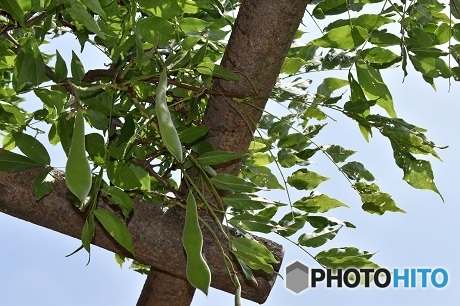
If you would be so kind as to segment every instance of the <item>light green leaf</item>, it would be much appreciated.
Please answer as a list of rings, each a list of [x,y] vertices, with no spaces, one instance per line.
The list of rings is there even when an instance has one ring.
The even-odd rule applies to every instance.
[[[95,216],[105,229],[118,243],[132,254],[134,255],[134,248],[131,235],[128,229],[125,224],[112,213],[106,210],[98,209],[93,212]]]
[[[354,186],[360,195],[363,204],[362,209],[367,212],[382,215],[387,211],[392,212],[400,212],[405,213],[405,211],[398,207],[395,202],[389,194],[380,191],[379,187],[375,183],[369,184],[362,182],[357,182]]]
[[[346,80],[335,78],[325,78],[322,83],[322,84],[318,86],[317,90],[317,94],[320,95],[324,96],[325,98],[329,98],[334,91],[348,85],[348,81]]]
[[[164,19],[170,19],[183,13],[183,10],[177,1],[165,0],[157,0],[153,1],[149,0],[139,0],[139,4],[141,11],[148,15],[160,17]]]
[[[326,48],[336,48],[345,50],[354,49],[363,44],[365,41],[368,35],[367,31],[363,28],[358,26],[352,26],[347,25],[337,28],[333,28],[322,37],[314,40],[311,43],[318,46]]]
[[[304,60],[300,58],[288,58],[290,57],[286,58],[281,69],[281,73],[284,73],[290,75],[296,74],[307,62]]]
[[[313,193],[313,194],[307,197],[304,197],[294,203],[293,206],[298,209],[310,213],[323,213],[335,208],[342,207],[350,207],[345,204],[333,198],[331,198],[324,194]]]
[[[201,19],[196,18],[192,17],[186,17],[179,20],[179,27],[181,28],[184,33],[199,32],[207,28],[210,24],[210,23]]]
[[[52,168],[47,168],[36,176],[32,183],[33,189],[34,187],[34,196],[36,201],[38,201],[47,195],[53,190],[55,179],[50,172]]]
[[[312,171],[308,171],[307,169],[300,169],[293,173],[287,180],[288,184],[300,190],[312,190],[320,184],[325,181],[329,179],[329,178],[320,175]]]
[[[324,251],[322,251],[315,256],[315,259],[321,264],[327,267],[334,268],[346,268],[351,267],[355,268],[368,267],[374,267],[378,266],[369,259],[374,255],[366,251],[360,251],[359,249],[352,247],[344,247],[342,248],[334,248]]]
[[[255,184],[245,181],[244,179],[226,174],[218,174],[211,178],[211,182],[218,188],[224,190],[236,191],[243,192],[254,192],[258,189]]]
[[[278,229],[277,233],[284,237],[288,237],[291,236],[297,232],[305,226],[306,220],[305,216],[297,212],[288,212],[278,223],[282,229]]]

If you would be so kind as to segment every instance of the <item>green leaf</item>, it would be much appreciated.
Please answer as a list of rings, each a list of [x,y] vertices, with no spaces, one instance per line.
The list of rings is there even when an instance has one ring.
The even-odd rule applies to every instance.
[[[94,213],[90,213],[86,219],[85,222],[82,232],[81,238],[82,244],[85,249],[89,254],[90,252],[90,248],[91,242],[93,239],[95,232],[95,230]]]
[[[210,23],[201,19],[196,18],[192,17],[186,17],[179,20],[179,27],[181,28],[184,33],[199,32],[207,28],[210,24]]]
[[[320,264],[330,268],[349,268],[347,267],[359,268],[367,266],[376,266],[373,262],[368,260],[374,255],[366,251],[360,251],[359,249],[352,247],[345,247],[341,248],[334,248],[324,251],[322,251],[315,256],[315,258]]]
[[[102,19],[106,20],[107,18],[106,12],[104,10],[101,6],[100,1],[98,0],[80,0],[81,2],[93,12],[99,15]]]
[[[87,29],[91,32],[97,35],[104,40],[106,38],[105,34],[101,31],[93,17],[86,9],[85,6],[76,0],[70,0],[70,6],[67,7],[66,10],[71,16],[74,20],[80,23]]]
[[[6,151],[0,151],[0,170],[10,172],[17,172],[33,168],[38,167],[43,165],[35,163],[34,161],[26,157],[12,152]]]
[[[354,27],[348,25],[332,29],[328,32],[322,37],[314,40],[310,43],[318,46],[326,48],[336,48],[344,50],[354,49],[363,44],[365,41],[368,35],[367,31],[363,28],[358,26],[352,26]]]
[[[282,229],[278,229],[277,233],[284,237],[288,237],[293,235],[294,234],[299,230],[303,228],[306,222],[305,216],[297,212],[290,212],[283,216],[283,217],[278,223]]]
[[[211,178],[211,182],[218,188],[224,190],[236,191],[241,192],[250,192],[248,193],[254,192],[258,189],[256,185],[250,182],[245,181],[244,179],[226,174],[218,174]]]
[[[47,195],[53,190],[55,179],[50,172],[51,172],[51,168],[47,168],[36,176],[32,183],[32,185],[34,189],[34,196],[36,201],[38,201]]]
[[[55,68],[54,81],[56,82],[60,82],[64,80],[67,76],[68,72],[66,64],[64,60],[61,56],[57,49],[56,52],[56,61]]]
[[[387,68],[401,61],[402,57],[397,55],[390,50],[385,48],[377,47],[368,49],[364,50],[360,53],[361,57],[373,67],[378,69],[382,69]]]
[[[293,173],[287,180],[288,184],[300,190],[311,190],[315,188],[320,184],[325,181],[329,179],[329,178],[320,175],[312,171],[308,171],[307,169],[300,169]]]
[[[24,20],[24,16],[25,14],[22,8],[17,0],[2,0],[1,7],[7,12],[20,24],[23,29],[26,29],[26,25]]]
[[[187,128],[183,131],[180,133],[179,137],[181,142],[187,144],[188,144],[192,143],[206,135],[210,129],[206,126],[202,125],[199,126],[192,126]]]
[[[374,175],[373,177],[372,173],[367,170],[362,163],[354,161],[355,162],[350,162],[341,167],[341,170],[346,174],[349,179],[357,181],[363,179],[370,182],[375,180]]]
[[[269,218],[263,216],[257,215],[253,215],[248,213],[244,213],[235,216],[229,221],[233,226],[242,228],[246,230],[264,233],[269,233],[274,231],[279,227],[276,223]]]
[[[196,70],[200,73],[227,80],[238,80],[239,78],[237,74],[229,70],[224,67],[217,64],[215,64],[211,62],[201,62],[196,68]]]
[[[317,90],[317,94],[320,95],[324,96],[325,98],[329,98],[334,91],[348,85],[348,81],[346,80],[335,78],[325,78],[322,83],[322,84],[318,86]]]
[[[13,88],[16,92],[20,92],[26,85],[33,86],[39,85],[47,79],[45,75],[45,63],[36,41],[34,38],[28,38],[19,50],[15,61],[12,80]]]
[[[116,205],[119,206],[125,218],[128,218],[129,214],[130,214],[133,207],[133,202],[129,195],[124,192],[123,190],[118,188],[114,186],[105,186],[102,190],[108,198],[111,203]]]
[[[240,237],[231,240],[233,246],[232,253],[235,255],[253,270],[262,270],[267,273],[272,274],[274,271],[273,267],[271,263],[275,264],[279,262],[267,248],[266,246],[252,239],[242,238],[244,237]]]
[[[281,73],[284,73],[290,75],[296,74],[307,62],[304,60],[300,58],[288,58],[290,57],[286,58],[281,69]]]
[[[173,38],[175,34],[174,28],[172,26],[168,21],[162,18],[158,17],[146,17],[148,18],[141,19],[137,22],[136,27],[137,30],[144,40],[150,43],[155,45],[159,44],[161,45],[167,43],[169,39]]]
[[[447,78],[451,76],[450,70],[444,61],[440,58],[430,57],[419,55],[409,55],[409,57],[416,70],[422,73],[424,77],[431,79],[438,78],[436,77],[440,76],[444,78]]]
[[[12,133],[14,139],[17,147],[29,158],[37,164],[48,165],[51,163],[50,157],[45,147],[35,138],[27,134],[15,132],[16,133]]]
[[[388,211],[391,212],[400,212],[405,213],[405,211],[401,209],[397,206],[395,202],[389,194],[380,191],[379,187],[375,183],[369,184],[363,182],[359,182],[353,185],[360,195],[362,203],[363,203],[362,207],[364,211],[381,215]]]
[[[373,67],[362,62],[357,62],[356,64],[358,80],[363,90],[367,97],[371,100],[376,100],[377,105],[378,105],[385,109],[391,117],[396,117],[396,113],[394,107],[392,96],[387,86],[384,82],[379,71],[373,68]]]
[[[112,213],[106,210],[97,209],[93,212],[95,216],[109,234],[123,247],[132,254],[134,255],[134,248],[131,235],[128,229],[125,224]]]
[[[210,151],[199,155],[197,158],[198,162],[202,165],[215,165],[223,163],[237,159],[240,159],[245,155],[232,152],[222,151]]]
[[[331,145],[324,148],[324,149],[329,155],[332,158],[335,163],[339,163],[344,162],[347,158],[356,153],[356,151],[351,150],[347,150],[342,147],[338,145]]]
[[[141,167],[130,164],[126,164],[120,161],[114,161],[113,163],[109,163],[107,169],[107,174],[110,180],[114,185],[119,187],[124,190],[137,189],[146,191],[150,191],[150,177],[147,171]]]
[[[233,193],[222,198],[223,201],[226,205],[236,209],[249,210],[257,210],[265,208],[266,204],[273,203],[262,198],[245,194],[237,193]]]
[[[342,207],[350,207],[345,204],[333,198],[331,198],[324,194],[318,194],[316,192],[307,197],[304,197],[294,203],[292,206],[298,209],[310,213],[323,213],[335,208]]]
[[[75,119],[73,116],[68,120],[67,119],[67,113],[62,113],[59,118],[57,124],[57,133],[64,151],[65,151],[66,155],[68,155],[70,147]]]
[[[161,17],[165,19],[170,19],[183,13],[183,9],[178,3],[177,1],[163,0],[157,0],[153,1],[149,0],[139,0],[139,4],[141,11],[148,15],[154,16]]]
[[[57,86],[51,88],[52,90],[41,88],[34,89],[34,92],[39,99],[47,106],[50,112],[55,112],[56,115],[59,115],[63,109],[64,106],[67,99],[67,93]]]
[[[312,12],[314,17],[319,19],[323,19],[328,15],[335,15],[340,14],[346,12],[348,8],[347,1],[345,0],[324,0],[322,1],[316,5]]]
[[[306,233],[301,235],[298,240],[298,243],[303,246],[310,247],[318,247],[323,245],[334,238],[337,234],[339,230],[340,229],[324,229],[320,231],[316,231],[312,233]]]
[[[85,147],[91,160],[96,164],[99,165],[105,165],[105,158],[107,154],[106,149],[104,138],[99,134],[95,133],[93,133],[85,135]]]
[[[85,70],[83,65],[79,58],[72,49],[71,71],[72,75],[72,76],[75,80],[80,81],[82,81],[85,75]]]

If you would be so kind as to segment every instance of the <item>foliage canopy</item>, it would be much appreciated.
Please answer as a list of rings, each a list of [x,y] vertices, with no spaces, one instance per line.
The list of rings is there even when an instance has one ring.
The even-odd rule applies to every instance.
[[[354,224],[326,215],[330,210],[348,205],[316,190],[328,178],[311,170],[309,166],[317,154],[324,154],[360,196],[363,210],[380,215],[389,212],[404,212],[389,195],[380,189],[373,174],[361,162],[351,159],[355,151],[335,144],[321,145],[314,140],[336,111],[357,123],[360,132],[367,141],[376,132],[390,140],[396,165],[403,170],[403,180],[415,188],[431,190],[438,193],[428,156],[439,158],[436,145],[425,137],[425,130],[397,117],[392,96],[381,74],[382,70],[400,67],[406,76],[410,65],[435,89],[434,78],[459,80],[460,76],[460,1],[452,0],[449,6],[435,0],[402,1],[376,0],[323,0],[309,6],[308,13],[315,22],[334,20],[321,29],[321,36],[315,39],[299,29],[282,67],[279,81],[269,98],[289,111],[280,117],[265,110],[247,154],[214,151],[207,141],[213,132],[202,120],[209,96],[215,94],[225,95],[244,106],[251,107],[252,98],[211,90],[213,79],[235,80],[242,76],[219,65],[240,3],[236,1],[199,0],[118,1],[62,0],[3,0],[0,6],[0,126],[4,150],[19,149],[23,154],[0,151],[0,170],[15,172],[39,166],[47,166],[33,183],[37,202],[53,190],[49,153],[36,136],[46,134],[51,145],[61,145],[71,164],[78,168],[87,155],[92,165],[93,186],[86,200],[78,193],[75,203],[87,217],[82,236],[82,247],[89,252],[96,219],[127,250],[134,254],[131,238],[123,220],[96,205],[98,196],[106,197],[127,220],[133,206],[132,198],[137,197],[157,205],[187,207],[187,225],[184,229],[184,247],[190,250],[191,278],[208,268],[200,253],[188,240],[201,239],[194,194],[201,210],[226,215],[226,223],[241,233],[242,237],[231,239],[226,247],[239,261],[247,278],[254,280],[251,269],[273,273],[274,257],[264,246],[251,238],[250,232],[275,233],[308,250],[323,246],[344,228],[354,228]],[[66,63],[58,50],[53,54],[42,53],[41,46],[63,35],[77,37],[82,51],[90,43],[107,56],[110,64],[87,71],[77,53],[72,51],[72,60]],[[321,251],[313,257],[323,266],[372,266],[371,253],[351,247]],[[257,191],[300,189],[309,195],[282,203],[261,198]],[[338,69],[349,72],[347,79],[327,77],[311,92],[308,71],[332,71]],[[243,163],[239,176],[217,174],[212,166],[240,159]],[[91,132],[85,135],[78,131],[73,114],[81,112]],[[34,93],[42,102],[26,110],[21,105],[26,93]],[[83,143],[85,148],[75,160],[70,152]],[[206,279],[197,286],[206,293],[210,282]],[[278,218],[277,211],[284,206],[289,207],[284,216]],[[196,169],[197,175],[193,179],[187,171],[190,167]],[[85,141],[72,142],[75,133]],[[180,184],[193,192],[185,195]]]

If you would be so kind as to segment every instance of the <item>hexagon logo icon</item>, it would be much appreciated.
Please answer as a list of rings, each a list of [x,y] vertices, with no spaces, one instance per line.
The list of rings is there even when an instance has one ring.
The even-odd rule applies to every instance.
[[[300,262],[298,260],[286,267],[286,280],[285,282],[286,288],[298,294],[308,288],[309,284],[309,268]]]

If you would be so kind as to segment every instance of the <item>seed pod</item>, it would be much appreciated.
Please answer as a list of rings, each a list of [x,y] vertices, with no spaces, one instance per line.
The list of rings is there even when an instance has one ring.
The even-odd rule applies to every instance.
[[[76,115],[74,129],[72,139],[65,171],[65,176],[67,185],[70,191],[78,197],[83,204],[90,191],[92,182],[91,168],[86,155],[85,146],[85,135],[84,126],[85,122],[81,110],[77,110]]]
[[[186,216],[185,224],[183,234],[183,245],[187,255],[187,265],[186,270],[187,278],[190,284],[207,295],[211,280],[211,272],[205,260],[203,259],[202,254],[203,236],[199,224],[196,202],[192,193],[190,192],[187,199]]]
[[[176,128],[174,127],[166,100],[167,78],[166,69],[164,68],[160,76],[156,93],[156,106],[155,106],[158,122],[161,137],[167,150],[180,162],[183,162],[182,147]]]

